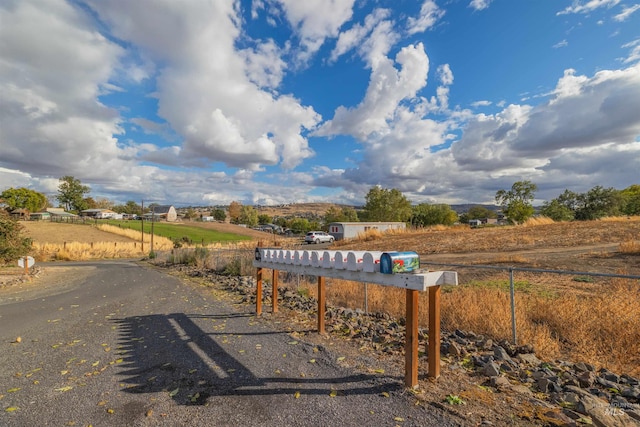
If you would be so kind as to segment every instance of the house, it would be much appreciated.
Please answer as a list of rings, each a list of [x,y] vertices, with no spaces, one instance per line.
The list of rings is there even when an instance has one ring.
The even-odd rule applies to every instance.
[[[80,212],[80,216],[93,218],[100,219],[106,219],[110,218],[112,219],[116,219],[117,213],[109,209],[85,209]]]
[[[20,208],[18,209],[14,209],[14,210],[10,212],[10,216],[14,219],[19,220],[25,220],[30,218],[30,214],[29,210]]]
[[[144,214],[143,217],[144,220],[164,221],[171,222],[175,222],[177,219],[177,213],[175,208],[171,205],[158,205],[152,207],[150,212]]]
[[[404,222],[333,222],[328,225],[328,232],[337,240],[356,237],[361,233],[374,229],[378,230],[381,232],[392,230],[401,230],[405,229],[406,225]]]
[[[31,221],[35,221],[50,220],[52,215],[48,212],[33,212],[35,213],[31,213],[29,218]]]

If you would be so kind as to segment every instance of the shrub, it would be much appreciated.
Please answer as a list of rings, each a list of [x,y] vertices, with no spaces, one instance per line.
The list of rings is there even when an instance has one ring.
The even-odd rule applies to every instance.
[[[8,214],[4,212],[0,212],[0,263],[11,263],[23,256],[27,255],[31,249],[31,239],[28,238],[21,235],[22,227],[18,222],[10,218]]]

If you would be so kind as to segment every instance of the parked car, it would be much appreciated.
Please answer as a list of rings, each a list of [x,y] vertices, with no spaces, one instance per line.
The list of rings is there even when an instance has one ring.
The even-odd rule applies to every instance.
[[[325,232],[319,231],[311,231],[306,234],[304,239],[307,244],[315,243],[317,244],[327,242],[332,244],[335,240],[333,236]]]

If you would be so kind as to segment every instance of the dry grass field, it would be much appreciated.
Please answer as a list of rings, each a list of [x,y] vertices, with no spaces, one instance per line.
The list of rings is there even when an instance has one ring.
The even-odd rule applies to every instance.
[[[538,221],[522,226],[471,229],[467,227],[440,227],[389,234],[371,233],[350,241],[338,242],[336,249],[381,250],[411,250],[419,252],[424,266],[434,270],[453,270],[459,273],[460,286],[443,288],[442,303],[442,328],[468,330],[494,338],[512,340],[508,266],[516,267],[608,273],[640,276],[640,217],[585,222],[557,223]],[[514,278],[516,293],[516,319],[519,344],[533,344],[538,355],[546,360],[562,359],[588,362],[633,375],[640,375],[640,280],[616,279],[570,274],[566,275],[515,271]],[[369,312],[383,311],[399,317],[404,317],[404,290],[367,285],[367,304]],[[327,289],[327,299],[333,305],[364,309],[364,284],[330,279]],[[422,295],[420,302],[421,326],[427,327],[427,295]],[[473,265],[504,266],[506,271],[499,271],[473,268]],[[427,266],[425,262],[461,264],[471,267]],[[316,291],[315,284],[309,283],[306,290],[313,295]]]

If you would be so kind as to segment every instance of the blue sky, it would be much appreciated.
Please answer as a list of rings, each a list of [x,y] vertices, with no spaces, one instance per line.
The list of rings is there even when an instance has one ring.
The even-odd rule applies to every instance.
[[[60,176],[72,175],[91,187],[91,196],[119,202],[142,199],[181,206],[227,204],[235,200],[249,205],[321,201],[359,205],[372,185],[398,188],[414,203],[492,203],[497,190],[510,188],[515,181],[530,180],[538,185],[537,202],[552,199],[567,189],[581,193],[597,185],[622,189],[640,181],[640,3],[636,0],[376,0],[189,0],[1,0],[0,5],[0,189],[25,186],[54,196]]]

